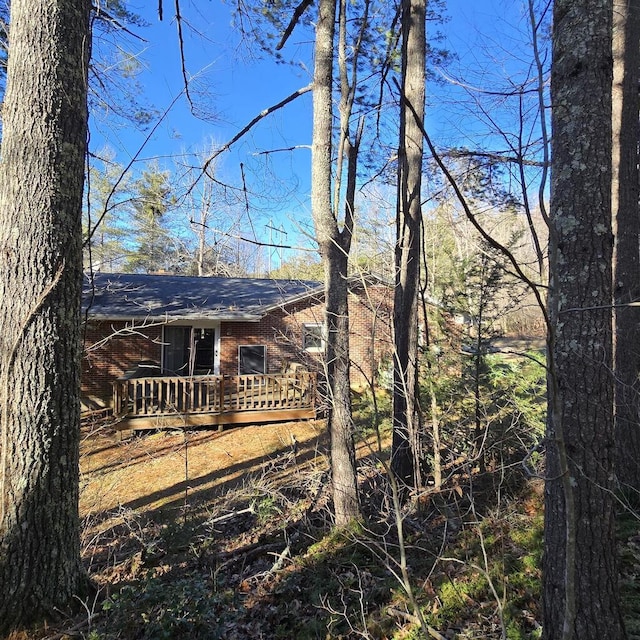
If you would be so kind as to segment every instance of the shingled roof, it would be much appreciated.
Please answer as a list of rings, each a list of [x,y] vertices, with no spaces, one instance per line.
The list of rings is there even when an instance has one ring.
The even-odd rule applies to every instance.
[[[85,278],[83,294],[83,309],[91,319],[125,320],[142,318],[151,319],[183,320],[256,321],[273,309],[311,296],[323,296],[323,284],[315,281],[283,280],[252,278],[200,277],[153,274],[95,273]]]

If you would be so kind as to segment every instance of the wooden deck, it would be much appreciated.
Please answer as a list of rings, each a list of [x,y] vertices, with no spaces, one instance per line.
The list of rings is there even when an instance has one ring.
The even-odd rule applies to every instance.
[[[252,423],[289,420],[315,417],[317,382],[316,374],[308,372],[298,372],[294,374],[242,375],[234,376],[155,377],[135,378],[115,382],[113,412],[118,421],[117,428],[123,430]]]

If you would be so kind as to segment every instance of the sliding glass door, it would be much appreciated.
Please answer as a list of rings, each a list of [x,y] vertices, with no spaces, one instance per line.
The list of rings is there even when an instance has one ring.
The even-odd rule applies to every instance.
[[[195,375],[213,375],[216,370],[216,328],[208,328],[174,325],[165,325],[163,335],[163,374],[170,375],[190,376]]]

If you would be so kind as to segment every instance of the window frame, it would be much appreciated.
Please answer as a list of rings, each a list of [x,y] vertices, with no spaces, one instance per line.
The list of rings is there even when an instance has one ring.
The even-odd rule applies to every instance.
[[[267,372],[267,344],[238,344],[238,375],[265,375]],[[263,357],[263,370],[259,371],[243,372],[242,369],[243,359],[241,353],[241,349],[250,349],[254,350],[258,349],[262,349]]]
[[[302,326],[302,347],[305,352],[310,353],[324,353],[326,346],[326,330],[325,323],[304,323]],[[309,345],[309,338],[313,339],[313,345]],[[315,330],[320,329],[319,333],[315,332]]]

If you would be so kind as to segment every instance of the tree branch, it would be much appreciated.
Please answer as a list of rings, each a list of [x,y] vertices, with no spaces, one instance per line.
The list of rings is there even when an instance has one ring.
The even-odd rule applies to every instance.
[[[94,226],[92,227],[89,219],[89,228],[87,232],[87,236],[83,243],[83,247],[89,243],[100,225],[107,214],[111,210],[110,203],[111,199],[114,195],[118,187],[131,167],[137,160],[141,152],[159,127],[182,94],[182,92],[175,97],[150,131],[130,161],[123,170],[113,186],[105,202],[103,211]]]
[[[546,326],[550,326],[550,321],[545,304],[537,284],[530,279],[523,271],[512,252],[489,234],[477,220],[473,214],[465,197],[456,181],[442,160],[425,128],[424,123],[419,117],[414,108],[403,93],[395,77],[393,80],[400,94],[401,99],[406,102],[416,121],[434,159],[453,189],[462,207],[467,218],[485,241],[492,247],[503,254],[510,262],[518,276],[531,290],[535,297],[544,318]]]
[[[279,51],[283,48],[306,9],[313,4],[313,0],[302,0],[295,10],[293,15],[282,36],[282,37],[276,46],[276,51]]]
[[[218,156],[227,150],[247,133],[259,122],[267,116],[285,106],[297,98],[313,89],[313,84],[310,84],[305,87],[299,89],[285,98],[281,101],[263,110],[226,143],[212,154],[205,162],[200,173],[187,193],[191,191],[203,176],[207,173],[208,169]]]
[[[548,165],[543,161],[538,161],[528,160],[524,158],[511,156],[493,152],[468,150],[466,149],[450,149],[442,154],[443,157],[458,158],[466,158],[470,157],[487,159],[495,162],[517,164],[521,166],[528,166],[544,168]]]
[[[147,40],[129,29],[112,15],[106,11],[103,7],[98,4],[93,4],[92,9],[98,19],[112,24],[129,35],[143,42],[147,42]]]
[[[195,114],[195,107],[190,94],[189,87],[189,81],[187,75],[186,65],[184,51],[184,41],[182,29],[182,18],[180,8],[180,0],[175,0],[176,23],[179,45],[181,68],[184,86],[184,91],[192,113]]]

